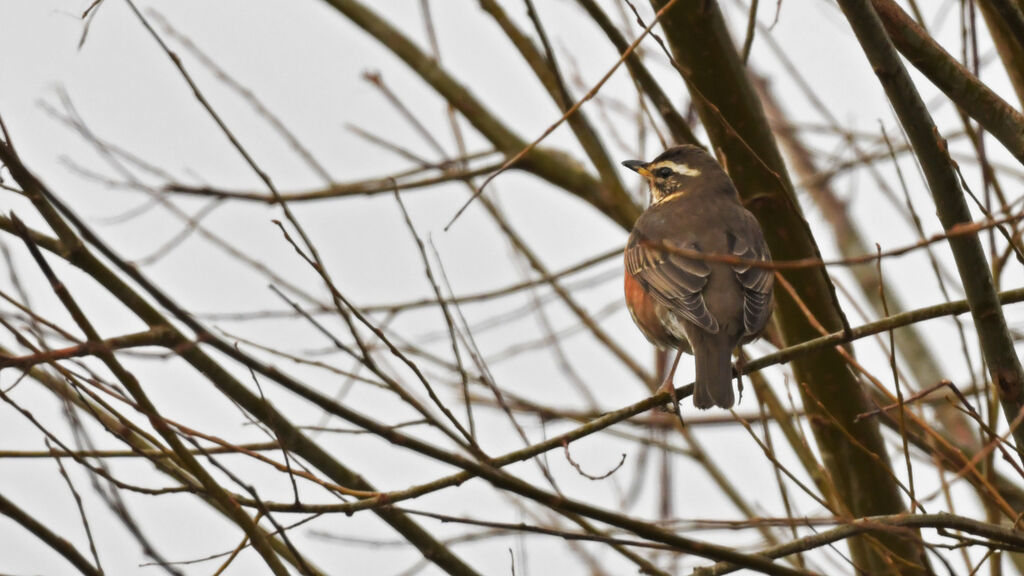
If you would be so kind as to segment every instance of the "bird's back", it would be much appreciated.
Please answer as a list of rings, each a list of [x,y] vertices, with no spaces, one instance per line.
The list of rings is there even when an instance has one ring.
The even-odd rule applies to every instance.
[[[738,203],[726,198],[708,198],[706,193],[682,194],[668,198],[651,207],[642,214],[630,238],[631,245],[635,242],[646,242],[654,246],[666,239],[671,239],[672,244],[679,248],[694,249],[709,255],[726,255],[730,253],[729,234],[738,232],[735,228],[743,222],[746,210]],[[707,284],[702,291],[708,310],[733,343],[738,343],[743,331],[743,289],[729,263],[704,260],[705,264],[711,269]],[[643,230],[644,239],[640,237],[636,230]]]

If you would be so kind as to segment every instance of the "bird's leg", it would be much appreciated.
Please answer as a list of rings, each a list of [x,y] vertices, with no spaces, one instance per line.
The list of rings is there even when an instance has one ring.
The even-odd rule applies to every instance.
[[[737,351],[737,358],[735,364],[737,386],[739,395],[738,402],[742,402],[743,384],[742,376],[747,359],[743,351],[742,346],[740,346]]]
[[[659,394],[664,392],[668,392],[672,398],[672,406],[669,410],[675,410],[678,406],[678,398],[677,398],[673,381],[674,375],[682,355],[682,349],[676,351],[677,352],[674,360],[666,378],[659,388],[656,390],[655,394]]]

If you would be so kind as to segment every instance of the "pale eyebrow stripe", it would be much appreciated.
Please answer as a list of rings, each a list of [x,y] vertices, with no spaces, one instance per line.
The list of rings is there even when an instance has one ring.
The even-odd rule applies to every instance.
[[[678,164],[671,161],[665,160],[646,167],[647,171],[653,172],[660,168],[665,167],[671,168],[675,172],[681,175],[695,177],[701,174],[700,170],[693,168],[686,164]]]

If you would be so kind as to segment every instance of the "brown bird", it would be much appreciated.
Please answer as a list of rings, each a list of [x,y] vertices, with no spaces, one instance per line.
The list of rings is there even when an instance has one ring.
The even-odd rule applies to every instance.
[[[772,259],[755,216],[741,205],[736,189],[727,174],[711,156],[697,146],[685,145],[670,148],[650,162],[630,160],[622,164],[649,179],[651,204],[635,222],[625,250],[625,298],[633,320],[647,339],[660,348],[676,348],[679,352],[662,390],[671,386],[675,368],[683,351],[694,354],[696,375],[693,400],[695,408],[732,407],[735,401],[732,383],[731,355],[735,347],[756,338],[770,319],[774,274],[770,269],[685,256],[672,250],[693,251],[711,255],[728,255],[767,263]]]

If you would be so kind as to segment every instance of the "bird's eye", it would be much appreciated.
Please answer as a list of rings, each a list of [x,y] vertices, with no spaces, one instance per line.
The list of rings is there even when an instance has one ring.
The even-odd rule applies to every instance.
[[[655,173],[658,178],[667,178],[671,176],[674,172],[671,168],[665,167],[658,169]]]

